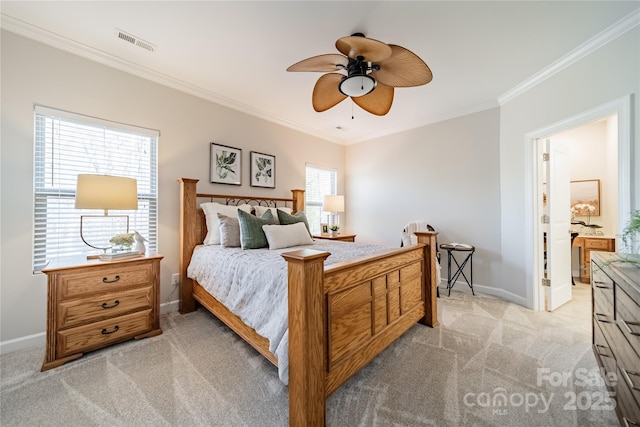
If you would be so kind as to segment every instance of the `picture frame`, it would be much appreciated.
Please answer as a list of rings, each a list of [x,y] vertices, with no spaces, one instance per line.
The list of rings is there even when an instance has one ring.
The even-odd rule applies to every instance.
[[[585,180],[571,181],[570,186],[570,206],[577,216],[600,216],[600,179],[594,179],[592,180]],[[590,212],[588,211],[588,207],[584,205],[593,206],[595,209]]]
[[[234,185],[241,185],[242,169],[242,150],[238,148],[223,145],[212,142],[210,150],[210,183]]]
[[[325,235],[328,234],[329,234],[329,224],[327,223],[322,223],[320,224],[321,228],[321,234]]]
[[[250,154],[250,186],[254,187],[275,188],[276,159],[274,155],[272,155],[251,151]]]

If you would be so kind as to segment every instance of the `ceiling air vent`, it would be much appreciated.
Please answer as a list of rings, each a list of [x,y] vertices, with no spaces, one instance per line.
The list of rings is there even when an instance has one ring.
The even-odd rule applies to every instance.
[[[127,42],[145,49],[154,53],[155,49],[155,45],[123,31],[116,28],[116,33],[118,38]]]

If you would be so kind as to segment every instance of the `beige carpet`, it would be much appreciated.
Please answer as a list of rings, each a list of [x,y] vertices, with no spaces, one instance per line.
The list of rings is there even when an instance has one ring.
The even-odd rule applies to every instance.
[[[596,408],[604,393],[591,349],[588,323],[590,304],[575,310],[584,315],[574,321],[570,315],[537,313],[498,299],[455,291],[439,299],[441,327],[433,329],[418,324],[328,399],[328,426],[617,426],[618,422],[612,409]],[[43,373],[39,372],[44,354],[44,347],[11,353],[0,357],[0,422],[1,426],[286,426],[288,422],[287,388],[278,381],[276,369],[208,313],[201,310],[187,315],[171,314],[162,317],[163,335],[140,341],[131,341],[86,355],[82,359]],[[553,381],[563,375],[564,381]]]

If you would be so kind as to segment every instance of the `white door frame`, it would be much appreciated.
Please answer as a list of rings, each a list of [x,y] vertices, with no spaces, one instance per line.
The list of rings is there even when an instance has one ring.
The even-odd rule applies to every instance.
[[[538,238],[541,224],[538,215],[542,210],[542,198],[538,196],[538,161],[536,140],[546,138],[558,133],[614,115],[618,116],[618,226],[617,235],[621,234],[634,202],[631,190],[631,95],[627,95],[593,109],[529,133],[525,135],[525,198],[525,263],[527,298],[530,306],[537,311],[544,311],[545,307],[544,293],[541,289],[541,278],[542,242]]]

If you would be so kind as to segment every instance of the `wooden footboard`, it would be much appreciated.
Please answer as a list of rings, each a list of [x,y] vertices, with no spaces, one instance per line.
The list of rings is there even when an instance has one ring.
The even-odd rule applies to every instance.
[[[418,321],[430,326],[437,326],[435,281],[432,276],[435,259],[435,232],[418,233],[418,245],[357,261],[337,264],[324,268],[324,261],[330,253],[311,250],[294,251],[282,255],[288,261],[289,295],[289,415],[291,426],[323,426],[324,422],[326,397],[357,372]]]
[[[418,244],[352,262],[344,262],[325,267],[324,263],[329,253],[309,249],[289,252],[282,255],[288,263],[289,375],[289,417],[291,426],[323,426],[325,422],[325,403],[328,396],[417,322],[430,326],[437,326],[436,281],[436,232],[418,232]],[[196,300],[224,322],[276,365],[275,356],[268,351],[268,342],[243,323],[196,283],[186,277],[186,270],[195,246],[201,242],[204,235],[204,222],[197,212],[195,187],[198,180],[181,179],[180,269],[181,273],[180,312],[194,311]],[[294,209],[301,209],[305,204],[300,195],[302,190],[294,190]]]

